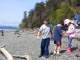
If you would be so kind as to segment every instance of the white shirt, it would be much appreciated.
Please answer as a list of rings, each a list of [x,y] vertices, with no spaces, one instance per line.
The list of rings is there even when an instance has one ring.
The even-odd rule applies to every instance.
[[[72,24],[70,24],[69,28],[68,26],[68,31],[67,32],[70,38],[71,37],[75,37],[76,30],[74,25]]]
[[[51,34],[50,36],[50,27],[45,25],[44,23],[40,28],[39,30],[42,34],[41,38],[42,36],[42,39],[50,38]]]

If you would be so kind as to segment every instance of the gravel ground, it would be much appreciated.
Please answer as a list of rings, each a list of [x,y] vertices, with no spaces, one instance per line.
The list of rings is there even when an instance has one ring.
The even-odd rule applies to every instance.
[[[40,45],[41,39],[37,39],[34,35],[32,31],[22,32],[20,32],[21,35],[16,34],[12,31],[6,31],[8,32],[4,32],[4,37],[0,36],[0,40],[1,44],[5,44],[5,46],[6,44],[5,49],[9,50],[7,51],[9,52],[13,55],[27,55],[27,54],[31,56],[33,60],[80,60],[80,58],[75,57],[75,56],[78,52],[78,51],[77,47],[80,42],[80,41],[79,41],[75,39],[73,41],[73,51],[71,55],[68,55],[65,50],[67,46],[66,47],[67,43],[67,39],[65,38],[62,39],[62,44],[61,55],[59,56],[54,56],[51,54],[49,58],[45,59],[47,58],[41,57],[43,58],[38,58],[38,56],[40,53]],[[50,53],[52,53],[53,49],[53,43],[54,45],[53,41],[51,41],[50,46]],[[7,60],[4,56],[4,54],[3,56],[1,52],[0,55],[0,60]],[[23,60],[25,59],[14,58],[14,60]],[[0,34],[1,36],[1,32]]]

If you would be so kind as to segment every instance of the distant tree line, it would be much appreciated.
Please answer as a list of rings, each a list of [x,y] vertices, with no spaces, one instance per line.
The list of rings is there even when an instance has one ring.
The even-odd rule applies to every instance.
[[[37,3],[36,4],[34,8],[35,9],[33,9],[29,11],[29,15],[27,16],[26,17],[26,12],[24,12],[24,17],[20,25],[21,28],[31,28],[38,27],[42,24],[43,20],[48,19],[49,20],[49,24],[50,23],[53,25],[57,24],[60,20],[62,20],[66,18],[70,18],[71,19],[75,13],[80,12],[80,0],[46,0],[46,3],[43,2]]]

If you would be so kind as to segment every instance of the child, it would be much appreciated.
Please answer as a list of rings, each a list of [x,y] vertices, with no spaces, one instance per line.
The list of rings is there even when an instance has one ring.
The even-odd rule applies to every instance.
[[[59,55],[61,46],[62,33],[62,23],[61,25],[62,21],[59,25],[58,23],[54,29],[54,36],[53,34],[54,38],[53,36],[55,46],[54,49],[54,55],[57,54]]]
[[[52,34],[51,30],[50,26],[49,26],[47,21],[46,20],[42,23],[44,23],[40,28],[38,34],[39,35],[37,36],[42,35],[41,48],[41,53],[39,57],[45,56],[47,59],[49,56],[49,46],[51,34],[50,36],[51,32]]]
[[[68,23],[68,30],[66,32],[68,35],[68,46],[67,50],[68,54],[71,54],[72,48],[72,40],[75,36],[75,33],[76,31],[74,23],[72,21]]]

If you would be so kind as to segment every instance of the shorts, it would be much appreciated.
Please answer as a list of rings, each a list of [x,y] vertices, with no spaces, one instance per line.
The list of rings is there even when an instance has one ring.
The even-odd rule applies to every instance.
[[[54,44],[58,45],[56,46],[61,46],[61,40],[59,41],[54,41]]]

